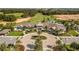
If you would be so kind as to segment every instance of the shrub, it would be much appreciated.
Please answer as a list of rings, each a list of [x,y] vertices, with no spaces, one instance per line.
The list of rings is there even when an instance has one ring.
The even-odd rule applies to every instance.
[[[16,45],[16,48],[15,46],[16,51],[24,51],[25,47],[22,45]]]
[[[70,47],[74,49],[79,49],[79,44],[78,44],[74,42],[72,43],[71,43]]]

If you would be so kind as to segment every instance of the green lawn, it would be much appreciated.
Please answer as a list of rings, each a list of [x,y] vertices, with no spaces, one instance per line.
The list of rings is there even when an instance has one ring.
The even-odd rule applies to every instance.
[[[11,32],[7,35],[10,36],[22,36],[23,34],[23,32],[21,31],[15,31]]]
[[[79,32],[78,32],[74,30],[70,30],[70,31],[64,33],[63,36],[74,36],[79,35]]]
[[[74,49],[69,46],[71,45],[67,45],[65,46],[67,51],[74,51]]]
[[[20,17],[24,14],[22,13],[10,13],[8,14],[4,14],[7,15],[13,15],[17,18],[22,18]]]
[[[0,12],[0,14],[3,14],[3,12]]]
[[[73,30],[72,30],[68,32],[70,33],[69,34],[73,35],[74,36],[75,36],[79,34],[77,31]]]
[[[34,23],[35,24],[40,22],[44,20],[47,21],[49,18],[49,20],[53,20],[53,16],[42,15],[41,13],[37,13],[33,18],[32,16],[32,19],[27,22]]]
[[[55,19],[51,14],[50,16],[44,15],[40,13],[38,13],[34,16],[33,16],[31,20],[22,22],[17,24],[18,26],[18,24],[31,23],[36,24],[44,20],[47,21],[49,20],[47,19],[54,21],[55,21]]]

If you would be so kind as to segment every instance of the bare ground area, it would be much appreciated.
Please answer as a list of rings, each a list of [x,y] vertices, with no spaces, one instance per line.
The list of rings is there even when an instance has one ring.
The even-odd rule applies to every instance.
[[[74,14],[70,15],[54,15],[54,17],[58,18],[56,19],[65,20],[79,20],[79,14]]]
[[[21,18],[16,20],[15,23],[19,23],[30,20],[31,18],[32,17],[29,17],[25,18]],[[10,23],[12,22],[0,21],[0,24],[4,24],[5,25],[6,23]]]
[[[25,21],[27,21],[31,19],[31,17],[26,17],[28,18],[21,18],[16,20],[15,22],[18,23]]]

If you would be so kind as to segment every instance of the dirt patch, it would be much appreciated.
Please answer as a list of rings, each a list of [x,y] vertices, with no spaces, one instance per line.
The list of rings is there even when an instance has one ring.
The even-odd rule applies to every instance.
[[[18,23],[25,21],[27,21],[31,19],[31,17],[26,17],[28,18],[21,18],[16,20],[15,22]]]
[[[28,17],[26,18],[21,18],[16,20],[15,23],[20,23],[26,21],[30,20],[31,18],[32,17]],[[15,22],[12,22],[0,21],[0,24],[2,24],[6,25],[6,23],[13,23]]]
[[[73,15],[75,14],[71,15],[54,15],[54,17],[58,18],[56,19],[65,20],[79,20],[79,14]]]
[[[0,21],[0,24],[6,25],[6,23],[10,23],[12,22]]]

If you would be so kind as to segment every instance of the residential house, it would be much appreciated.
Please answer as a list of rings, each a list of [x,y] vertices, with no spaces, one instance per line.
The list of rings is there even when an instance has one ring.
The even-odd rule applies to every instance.
[[[15,46],[17,37],[13,36],[0,36],[0,44],[1,44],[5,43],[6,45],[10,44],[14,44]]]
[[[14,29],[16,31],[22,31],[23,30],[23,26],[19,25],[20,26],[15,26]]]
[[[0,35],[6,35],[12,30],[10,29],[5,29],[1,31],[0,30]]]
[[[35,27],[34,26],[34,24],[30,23],[26,23],[21,25],[24,27],[29,28]]]
[[[38,22],[40,23],[36,24],[36,29],[39,30],[44,30],[44,28],[43,23]]]
[[[25,28],[33,28],[34,26],[34,24],[30,23],[22,23],[24,24],[20,24],[14,27],[16,28],[13,30],[20,31],[21,31]]]
[[[47,22],[43,23],[43,27],[48,26],[46,27],[50,29],[51,28],[55,30],[59,30],[66,31],[66,27],[62,24],[54,23],[47,23],[49,22],[45,23]]]
[[[56,22],[56,29],[61,31],[62,33],[66,31],[66,27],[62,24],[57,24]]]
[[[62,36],[60,37],[59,37],[64,44],[70,44],[74,42],[79,43],[79,37],[75,37],[69,36]]]

